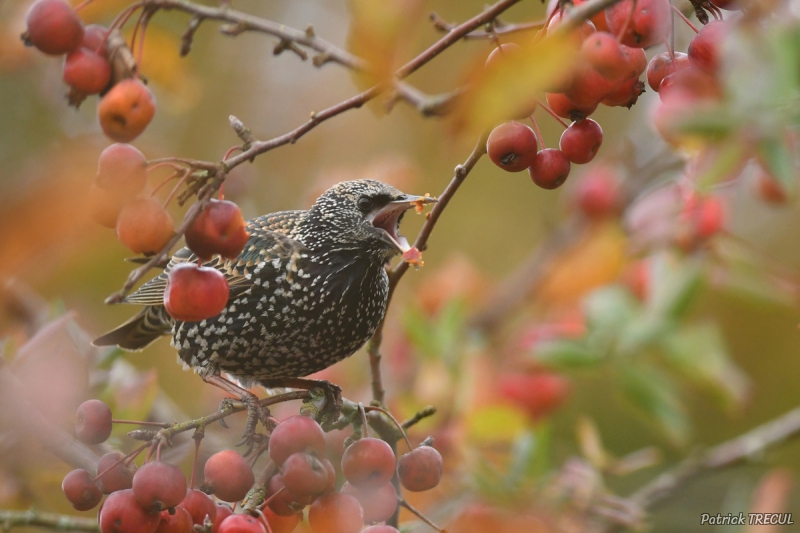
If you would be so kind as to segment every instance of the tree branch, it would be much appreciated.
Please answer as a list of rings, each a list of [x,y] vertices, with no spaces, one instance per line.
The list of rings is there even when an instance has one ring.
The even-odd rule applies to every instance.
[[[59,531],[68,531],[99,532],[100,530],[98,522],[96,518],[87,518],[39,511],[31,509],[26,511],[8,510],[0,510],[0,526],[4,531],[9,530],[14,527],[43,527]]]
[[[666,498],[685,482],[706,471],[728,467],[759,455],[768,449],[789,439],[800,436],[800,406],[783,415],[730,440],[713,447],[703,453],[692,456],[684,460],[675,467],[665,472],[633,493],[628,499],[638,505],[641,509],[645,509]],[[610,533],[621,530],[619,524],[609,524],[604,528],[600,529],[600,533]]]

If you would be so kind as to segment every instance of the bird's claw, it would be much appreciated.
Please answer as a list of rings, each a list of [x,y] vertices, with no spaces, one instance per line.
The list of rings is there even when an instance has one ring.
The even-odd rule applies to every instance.
[[[343,403],[342,396],[342,388],[326,380],[319,380],[317,388],[321,392],[324,398],[324,403],[316,416],[317,421],[321,424],[328,425],[333,423],[339,419]]]
[[[265,436],[257,433],[256,432],[257,425],[259,420],[266,428],[270,414],[269,409],[261,406],[257,397],[253,396],[243,400],[247,410],[248,415],[241,441],[236,445],[239,446],[247,445],[247,451],[242,455],[247,456],[252,452],[254,445],[262,443]]]

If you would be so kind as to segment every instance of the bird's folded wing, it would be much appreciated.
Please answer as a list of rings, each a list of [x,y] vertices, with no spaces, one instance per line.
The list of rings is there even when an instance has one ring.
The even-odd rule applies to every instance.
[[[230,298],[236,297],[253,285],[252,275],[255,270],[280,268],[288,262],[297,261],[308,251],[303,244],[283,234],[268,230],[258,225],[249,225],[250,238],[241,254],[235,259],[229,260],[216,256],[202,265],[215,268],[224,274],[231,288]],[[135,292],[124,299],[125,303],[149,306],[162,306],[169,272],[176,264],[197,261],[198,257],[187,248],[183,248],[174,254],[163,273],[147,282]]]

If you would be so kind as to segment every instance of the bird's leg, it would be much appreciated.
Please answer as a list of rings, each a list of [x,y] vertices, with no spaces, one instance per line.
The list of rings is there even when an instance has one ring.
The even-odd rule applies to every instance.
[[[215,374],[210,376],[203,377],[204,381],[217,387],[232,395],[246,406],[248,415],[242,439],[237,445],[248,444],[248,449],[244,456],[248,455],[257,441],[261,441],[256,433],[256,428],[259,420],[266,425],[269,415],[269,410],[259,404],[259,399],[256,395],[219,375]]]
[[[290,388],[311,390],[318,389],[322,391],[325,398],[325,402],[324,406],[318,414],[316,418],[321,423],[326,420],[332,422],[337,420],[341,414],[342,402],[342,389],[338,386],[326,380],[318,380],[299,378],[279,378],[281,379],[266,380],[259,383],[266,388]]]

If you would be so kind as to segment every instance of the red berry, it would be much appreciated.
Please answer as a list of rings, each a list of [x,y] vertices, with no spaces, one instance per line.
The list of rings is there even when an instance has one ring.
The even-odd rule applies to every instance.
[[[218,533],[220,525],[223,520],[229,516],[233,514],[233,510],[228,504],[224,503],[216,503],[216,516],[213,524],[211,533]]]
[[[571,163],[580,164],[584,164],[589,162],[594,159],[602,143],[603,137],[602,129],[598,123],[591,119],[585,119],[579,122],[574,122],[562,133],[559,146],[560,150],[564,153]]]
[[[578,27],[570,31],[570,38],[575,42],[576,46],[580,46],[581,42],[587,38],[596,31],[595,25],[590,21],[582,21]],[[552,16],[549,21],[546,30],[548,34],[553,32],[561,23],[561,19],[563,18],[563,11],[559,11]]]
[[[145,156],[136,148],[129,144],[117,143],[109,146],[101,153],[98,162],[98,169],[95,184],[105,190],[114,193],[127,200],[143,191],[145,187],[147,178],[147,162]]]
[[[635,78],[631,78],[621,84],[616,91],[606,96],[601,102],[607,106],[632,107],[638,101],[638,97],[644,92],[644,83]]]
[[[357,500],[351,495],[339,493],[332,493],[317,498],[310,506],[308,517],[309,523],[312,533],[359,533],[363,526],[363,512]]]
[[[671,31],[671,20],[672,14],[669,0],[624,0],[613,5],[605,10],[609,31],[614,35],[619,35],[623,28],[627,28],[621,39],[621,43],[629,47],[644,48],[663,43]],[[631,9],[635,10],[630,18]]]
[[[282,469],[282,476],[286,489],[298,497],[307,496],[314,496],[320,494],[325,491],[329,484],[329,472],[320,460],[310,454],[299,452],[288,457],[284,463]]]
[[[654,91],[658,92],[662,81],[665,77],[689,65],[689,59],[687,54],[678,52],[674,52],[674,61],[668,52],[662,52],[652,58],[647,67],[647,78],[648,84]]]
[[[619,86],[620,82],[616,81],[611,81],[603,76],[592,67],[586,66],[579,70],[570,86],[564,91],[564,95],[571,101],[579,106],[586,107],[590,107],[596,105]]]
[[[107,46],[106,48],[108,30],[106,27],[99,25],[93,24],[85,27],[82,41],[80,46],[98,54],[107,60]]]
[[[571,101],[562,93],[546,93],[546,100],[548,105],[555,114],[561,117],[575,121],[580,120],[589,116],[597,109],[597,104],[591,106],[585,107],[578,106]]]
[[[260,521],[254,517],[248,514],[233,514],[222,521],[219,528],[219,533],[266,533],[266,529]]]
[[[289,491],[285,486],[282,475],[275,475],[270,480],[267,490],[267,495],[269,502],[269,506],[277,515],[284,516],[291,516],[303,511],[301,510],[312,501],[313,496],[307,495],[297,495]]]
[[[249,237],[241,211],[235,203],[228,201],[221,201],[212,199],[209,204],[196,219],[185,235],[187,247],[199,257],[204,260],[208,260],[214,255],[218,254],[228,259],[235,259],[242,251],[247,242]]]
[[[160,511],[160,523],[155,533],[194,533],[192,519],[190,514],[183,508],[178,506],[173,509]]]
[[[788,198],[786,191],[782,184],[774,177],[762,169],[759,169],[756,179],[756,189],[758,195],[764,202],[775,205],[781,205],[786,203]]]
[[[699,199],[697,204],[691,214],[692,221],[695,233],[699,238],[704,239],[712,237],[723,229],[725,221],[725,210],[723,202],[718,196],[709,196],[708,197]]]
[[[720,48],[730,31],[730,27],[729,23],[723,20],[713,20],[701,28],[689,44],[688,51],[688,56],[692,64],[709,74],[714,74],[718,71],[720,63]]]
[[[267,506],[262,511],[270,527],[272,533],[290,533],[295,530],[301,519],[301,515],[297,514],[293,514],[289,516],[281,516],[273,512],[271,508]]]
[[[566,180],[569,174],[571,166],[569,161],[562,151],[554,149],[544,149],[538,153],[533,163],[529,169],[529,174],[534,183],[540,187],[546,189],[555,189],[561,186]]]
[[[87,444],[99,444],[106,441],[110,436],[112,429],[112,413],[108,405],[99,400],[93,399],[83,402],[78,408],[76,414],[75,430],[77,438]]]
[[[294,415],[280,422],[270,435],[269,448],[269,454],[276,465],[282,465],[289,456],[298,452],[314,453],[319,456],[324,456],[325,448],[325,433],[316,421],[307,416]]]
[[[217,316],[227,305],[230,289],[226,278],[220,271],[210,267],[199,267],[193,263],[184,263],[175,266],[169,272],[167,285],[164,295],[164,304],[168,313],[177,320],[188,322],[195,322]]]
[[[213,525],[215,520],[217,511],[217,507],[213,500],[207,495],[199,490],[189,489],[179,505],[188,511],[192,517],[192,520],[195,525],[202,525],[207,516]]]
[[[365,489],[376,488],[388,482],[394,474],[396,466],[396,457],[389,444],[380,439],[372,438],[362,438],[350,445],[345,451],[341,465],[343,473],[348,482],[357,487]]]
[[[495,127],[487,138],[487,152],[491,160],[499,167],[509,172],[519,172],[526,169],[531,163],[536,154],[538,145],[535,134],[531,128],[518,122],[508,122]]]
[[[581,55],[589,64],[594,69],[604,77],[612,81],[621,81],[625,79],[629,76],[629,67],[627,58],[620,45],[614,36],[606,32],[596,32],[585,39],[581,47]]]
[[[403,455],[400,460],[398,466],[398,476],[403,487],[408,490],[414,492],[418,492],[430,490],[438,485],[442,475],[443,467],[443,461],[439,452],[434,448],[430,446],[420,446]]]
[[[134,253],[154,254],[167,245],[174,232],[174,224],[170,215],[157,199],[151,196],[143,196],[135,199],[123,207],[117,219],[116,230],[118,239]]]
[[[97,53],[88,49],[81,47],[68,54],[65,60],[62,73],[63,81],[84,95],[99,94],[107,87],[111,79],[111,67],[107,60]]]
[[[485,69],[490,69],[495,68],[495,65],[505,56],[517,53],[521,50],[520,46],[514,43],[504,43],[494,49],[487,58],[485,65]]]
[[[78,48],[83,37],[83,25],[76,12],[64,0],[37,0],[31,7],[26,16],[27,32],[22,36],[26,43],[34,46],[41,51],[50,55],[59,55],[68,53]]]
[[[563,404],[569,394],[570,388],[569,383],[566,378],[556,374],[547,372],[541,372],[534,374],[514,374],[501,377],[499,382],[500,394],[513,402],[523,409],[533,419],[538,419],[546,416]]]
[[[661,101],[664,102],[674,93],[680,93],[680,98],[683,99],[687,98],[693,101],[704,100],[714,100],[719,99],[722,95],[722,89],[719,82],[716,77],[708,74],[692,64],[675,72],[665,77],[662,81],[659,87],[659,96]]]
[[[375,489],[360,489],[346,482],[341,488],[341,492],[345,494],[349,494],[356,498],[363,510],[365,522],[382,522],[387,520],[395,513],[398,504],[397,491],[391,483],[387,483]]]
[[[187,480],[182,471],[173,465],[159,461],[155,461],[143,465],[136,473],[133,478],[133,491],[137,501],[145,510],[160,511],[180,504],[187,492]]]
[[[578,208],[587,218],[598,220],[617,214],[622,200],[615,174],[610,168],[603,166],[596,166],[578,183],[575,194],[575,200]]]
[[[226,502],[237,502],[243,500],[255,482],[255,478],[252,469],[247,460],[238,453],[232,450],[224,450],[213,455],[209,458],[204,467],[204,485],[203,490]]]
[[[136,467],[134,462],[127,466],[120,461],[125,456],[120,452],[111,452],[102,456],[99,461],[97,467],[97,471],[98,477],[97,482],[104,493],[107,494],[121,490],[132,488],[133,477],[136,471]]]
[[[137,502],[132,489],[126,489],[114,492],[107,497],[99,513],[98,522],[102,533],[154,533],[160,524],[160,513],[146,513]]]
[[[155,113],[155,100],[152,94],[138,79],[126,79],[115,84],[101,100],[97,108],[98,118],[104,133],[111,139],[118,142],[130,142],[139,136],[149,124]]]
[[[94,508],[101,501],[103,494],[89,472],[83,469],[77,469],[68,473],[62,481],[62,490],[67,498],[75,509],[79,511],[87,511]]]

